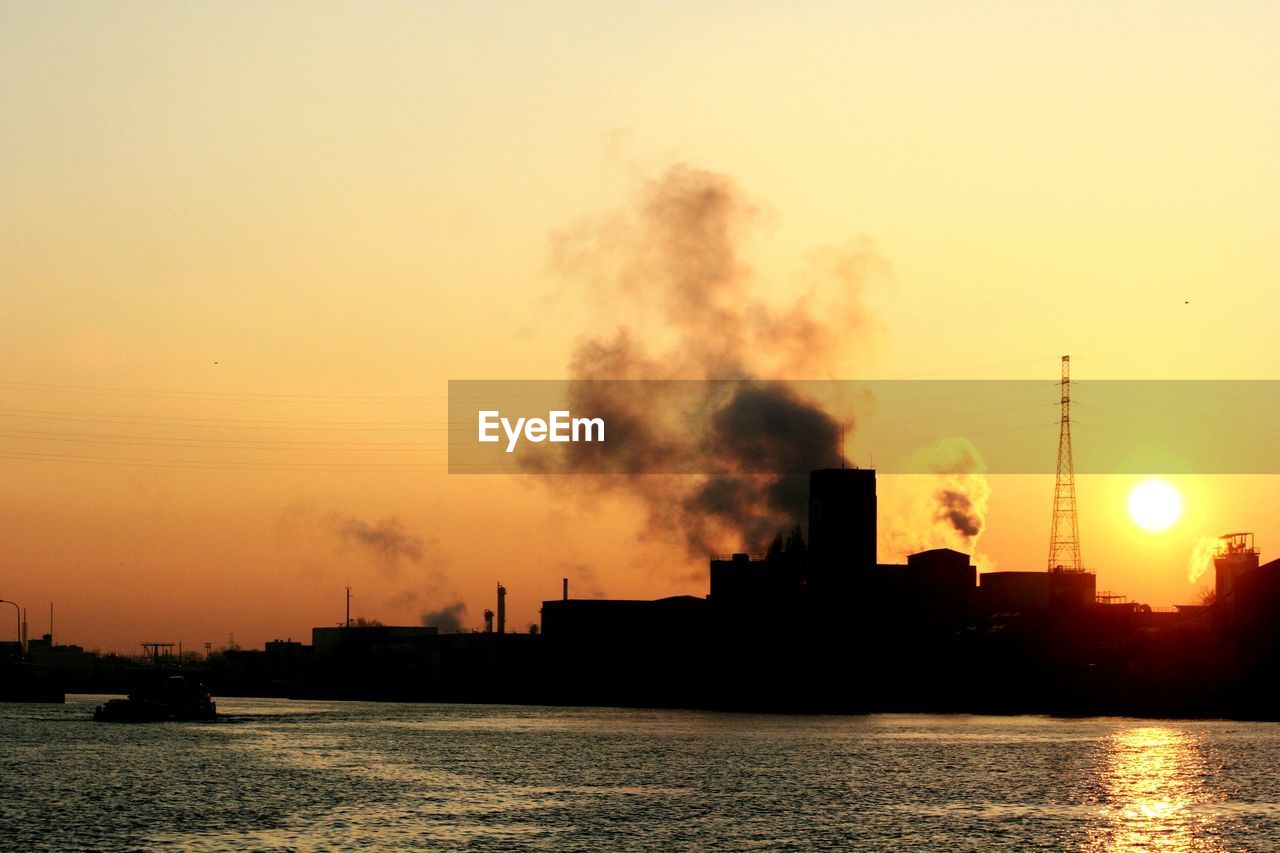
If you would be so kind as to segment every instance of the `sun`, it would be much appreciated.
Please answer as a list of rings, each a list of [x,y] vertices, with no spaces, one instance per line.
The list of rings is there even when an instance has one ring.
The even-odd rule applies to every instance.
[[[1131,493],[1128,502],[1128,511],[1133,521],[1142,528],[1151,531],[1162,531],[1171,526],[1180,516],[1182,508],[1181,498],[1176,490],[1169,484],[1161,480],[1147,480],[1136,486]]]

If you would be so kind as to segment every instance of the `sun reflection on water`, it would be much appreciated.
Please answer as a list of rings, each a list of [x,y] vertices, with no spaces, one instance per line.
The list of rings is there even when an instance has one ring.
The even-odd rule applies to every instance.
[[[1096,849],[1121,850],[1197,851],[1217,849],[1210,835],[1213,818],[1212,796],[1205,783],[1207,766],[1199,738],[1194,734],[1158,726],[1139,726],[1115,732],[1106,742],[1101,773],[1104,830],[1096,841]]]

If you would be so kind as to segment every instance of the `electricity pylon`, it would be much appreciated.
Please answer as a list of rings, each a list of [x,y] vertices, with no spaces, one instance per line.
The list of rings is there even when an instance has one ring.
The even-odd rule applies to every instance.
[[[1070,387],[1069,356],[1063,355],[1061,361],[1061,413],[1059,446],[1048,562],[1048,571],[1083,572],[1081,563],[1070,425]]]

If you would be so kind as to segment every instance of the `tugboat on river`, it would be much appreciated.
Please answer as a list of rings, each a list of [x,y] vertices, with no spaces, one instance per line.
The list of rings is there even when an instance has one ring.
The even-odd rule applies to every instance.
[[[210,694],[201,683],[188,681],[184,676],[176,675],[138,689],[130,693],[127,699],[113,699],[98,707],[93,714],[96,721],[121,722],[205,721],[216,719],[216,705]]]

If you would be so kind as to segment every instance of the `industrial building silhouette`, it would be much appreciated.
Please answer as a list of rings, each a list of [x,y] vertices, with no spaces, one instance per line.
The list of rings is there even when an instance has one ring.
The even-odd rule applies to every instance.
[[[1098,591],[1094,573],[1070,570],[977,572],[968,555],[947,548],[912,553],[903,564],[879,563],[876,540],[876,474],[870,469],[842,468],[811,471],[808,526],[779,536],[765,554],[736,553],[710,559],[708,595],[639,600],[573,599],[567,578],[557,599],[542,602],[540,623],[525,633],[508,633],[505,624],[507,588],[498,584],[497,618],[484,632],[444,633],[431,626],[407,627],[360,622],[313,629],[311,643],[275,640],[261,650],[229,649],[203,659],[139,661],[54,645],[51,635],[28,645],[0,643],[0,699],[47,698],[54,692],[119,692],[176,669],[207,684],[216,694],[329,698],[685,707],[812,712],[933,711],[1280,718],[1280,559],[1262,564],[1250,533],[1224,536],[1215,561],[1214,601],[1161,610]]]
[[[1280,704],[1270,688],[1280,645],[1275,616],[1280,615],[1280,560],[1260,566],[1251,541],[1227,537],[1217,561],[1217,603],[1159,610],[1098,590],[1095,573],[1075,570],[977,572],[967,554],[940,548],[909,555],[904,565],[877,562],[875,471],[842,467],[811,471],[807,538],[794,531],[763,555],[741,553],[711,558],[709,594],[639,601],[569,599],[568,593],[542,605],[549,695],[561,701],[820,711],[929,710],[1280,715]]]
[[[840,467],[810,472],[807,537],[797,529],[763,555],[739,553],[710,559],[709,594],[644,601],[617,601],[562,598],[542,604],[542,623],[549,658],[563,664],[551,672],[593,673],[589,679],[556,678],[556,689],[577,701],[646,702],[646,697],[711,706],[766,708],[861,709],[901,702],[903,707],[950,705],[975,694],[972,684],[955,683],[966,662],[994,652],[1007,659],[1004,639],[1026,626],[997,621],[998,614],[1029,614],[1034,623],[1072,623],[1095,601],[1095,575],[1087,572],[996,572],[979,576],[968,555],[947,548],[911,554],[903,565],[877,561],[877,503],[875,470]]]

